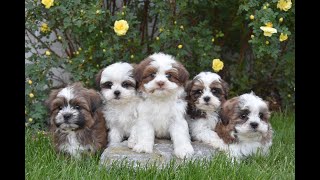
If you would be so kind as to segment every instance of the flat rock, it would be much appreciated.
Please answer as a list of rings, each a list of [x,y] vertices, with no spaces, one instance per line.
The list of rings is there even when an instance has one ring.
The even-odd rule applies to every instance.
[[[173,146],[172,141],[168,140],[161,139],[156,139],[154,146],[153,153],[138,153],[127,147],[127,140],[120,143],[114,144],[105,149],[101,156],[100,161],[101,164],[106,166],[110,165],[115,162],[125,162],[130,164],[132,163],[134,167],[140,166],[151,165],[155,165],[159,167],[163,167],[169,164],[174,158],[175,164],[180,164],[187,161],[199,159],[201,160],[206,159],[210,160],[217,151],[210,146],[199,142],[191,142],[195,152],[192,157],[184,160],[177,158],[173,153]]]

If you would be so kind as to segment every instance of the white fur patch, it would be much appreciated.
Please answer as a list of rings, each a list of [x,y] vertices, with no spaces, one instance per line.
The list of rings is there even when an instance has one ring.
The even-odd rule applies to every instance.
[[[89,146],[87,147],[82,146],[78,141],[76,137],[76,133],[73,131],[68,131],[67,139],[66,143],[59,146],[60,151],[66,152],[72,155],[73,157],[80,158],[81,153],[86,150],[91,149],[93,148]]]
[[[57,97],[63,97],[68,101],[69,101],[74,98],[73,87],[65,87],[67,88],[63,88],[57,95]]]

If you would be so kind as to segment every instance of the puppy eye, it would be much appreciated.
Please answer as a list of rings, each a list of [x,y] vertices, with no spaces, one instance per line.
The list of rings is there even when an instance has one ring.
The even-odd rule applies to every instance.
[[[220,95],[221,94],[221,90],[217,88],[212,88],[211,92],[216,95]]]
[[[171,78],[173,76],[170,74],[166,74],[167,79],[168,78]]]
[[[153,78],[155,77],[155,73],[151,73],[149,76]]]
[[[202,90],[196,90],[195,89],[194,94],[202,94]]]
[[[77,105],[74,107],[78,110],[80,110],[82,108],[78,105]]]
[[[58,108],[59,110],[63,110],[61,109],[64,107],[60,106]]]
[[[122,83],[122,87],[127,88],[132,85],[128,84],[130,83],[124,82]]]
[[[247,116],[247,114],[241,114],[240,117],[241,119],[245,119]]]
[[[104,88],[111,89],[111,88],[113,84],[113,83],[109,81],[107,82],[106,82],[102,84],[102,88]]]
[[[262,119],[263,117],[263,113],[259,113],[259,118]]]

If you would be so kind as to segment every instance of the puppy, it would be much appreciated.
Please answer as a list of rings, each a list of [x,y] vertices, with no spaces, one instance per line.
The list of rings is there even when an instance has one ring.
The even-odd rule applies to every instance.
[[[182,64],[176,61],[171,55],[160,53],[155,53],[139,63],[135,71],[135,77],[138,83],[138,91],[143,101],[138,106],[138,115],[139,117],[130,137],[128,141],[128,146],[137,152],[144,152],[151,153],[153,150],[154,138],[172,138],[174,149],[174,154],[179,158],[189,158],[194,152],[193,148],[191,144],[190,137],[188,130],[188,125],[184,117],[187,103],[182,97],[184,93],[184,86],[189,76],[189,74]]]
[[[232,157],[238,160],[253,154],[260,152],[264,155],[268,154],[269,148],[272,144],[272,136],[273,132],[270,122],[269,124],[270,113],[267,102],[266,102],[252,92],[230,99],[223,104],[220,112],[221,120],[217,125],[215,129],[218,135],[222,138],[225,143],[229,145],[229,149],[228,154]]]
[[[50,130],[53,135],[53,139],[55,151],[65,153],[77,158],[81,157],[81,154],[93,154],[105,148],[107,143],[107,133],[105,123],[101,109],[102,105],[102,101],[98,93],[90,88],[90,90],[85,88],[79,83],[75,83],[64,88],[52,90],[46,103],[50,113]]]
[[[219,120],[219,111],[222,103],[226,102],[228,91],[228,85],[218,74],[210,72],[202,72],[196,75],[192,81],[188,82],[186,89],[187,94],[186,99],[188,103],[187,114],[187,121],[189,125],[190,132],[192,140],[202,142],[210,145],[215,148],[222,150],[226,150],[227,146],[217,134],[214,130],[216,125]]]
[[[123,62],[119,62],[110,65],[103,69],[99,72],[96,78],[97,84],[99,87],[104,100],[105,100],[105,105],[103,111],[105,119],[107,123],[109,130],[109,145],[114,143],[118,143],[129,137],[132,127],[134,124],[137,117],[137,112],[136,107],[139,101],[139,98],[136,93],[136,82],[133,75],[133,66],[127,63]]]

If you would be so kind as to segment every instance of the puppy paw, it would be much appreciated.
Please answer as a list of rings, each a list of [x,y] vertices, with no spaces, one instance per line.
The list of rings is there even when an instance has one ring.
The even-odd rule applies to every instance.
[[[128,147],[132,149],[136,144],[135,141],[134,141],[130,139],[128,141]]]
[[[218,149],[219,151],[228,152],[228,145],[224,144],[226,143],[220,142],[211,142],[208,144],[214,148]]]
[[[191,144],[188,144],[181,147],[178,147],[174,149],[174,153],[177,157],[181,159],[193,157],[191,156],[194,154],[194,150]]]
[[[152,153],[153,151],[153,146],[151,145],[141,144],[137,144],[133,146],[132,150],[139,153],[145,152],[146,153]]]

